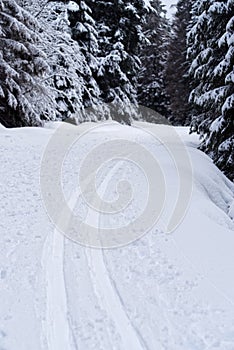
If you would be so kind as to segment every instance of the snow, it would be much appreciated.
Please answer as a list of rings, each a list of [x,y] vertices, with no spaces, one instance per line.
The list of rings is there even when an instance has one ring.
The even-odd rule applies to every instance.
[[[125,213],[108,218],[86,207],[84,201],[76,197],[77,178],[81,162],[94,147],[113,138],[134,141],[142,145],[154,155],[163,171],[167,190],[165,206],[158,222],[144,235],[134,242],[119,248],[102,250],[80,245],[64,237],[52,223],[46,213],[40,186],[40,175],[41,161],[49,140],[63,123],[49,123],[43,128],[6,129],[0,125],[1,164],[0,171],[0,228],[1,234],[0,257],[0,283],[1,295],[0,318],[0,348],[6,350],[14,349],[25,350],[125,349],[180,350],[234,350],[234,260],[233,256],[234,236],[234,186],[216,167],[208,157],[196,148],[199,142],[197,135],[189,135],[186,127],[175,128],[189,155],[193,171],[193,190],[187,211],[180,225],[171,233],[166,233],[166,228],[175,204],[178,193],[178,171],[186,176],[189,170],[182,161],[177,163],[177,171],[170,155],[164,148],[160,140],[156,141],[151,132],[157,127],[166,136],[168,144],[177,150],[179,141],[167,134],[167,127],[138,122],[132,127],[110,122],[86,125],[101,126],[89,133],[69,150],[63,165],[62,175],[64,196],[73,210],[93,223],[98,222],[104,225],[121,226],[132,220],[141,210],[145,200],[144,194],[146,189],[145,177],[134,164],[121,160],[114,161],[96,173],[99,195],[109,201],[116,197],[116,181],[121,178],[131,182],[134,199]]]
[[[79,5],[73,1],[70,1],[67,6],[67,9],[70,11],[74,12],[79,11]]]
[[[234,99],[234,95],[232,95],[228,97],[222,107],[222,112],[224,112],[228,111],[233,107]]]
[[[162,1],[163,5],[165,5],[167,13],[167,16],[170,18],[172,18],[176,10],[176,8],[175,7],[178,1],[176,0],[164,0]]]
[[[234,199],[233,201],[230,205],[229,212],[228,213],[231,218],[234,219]]]

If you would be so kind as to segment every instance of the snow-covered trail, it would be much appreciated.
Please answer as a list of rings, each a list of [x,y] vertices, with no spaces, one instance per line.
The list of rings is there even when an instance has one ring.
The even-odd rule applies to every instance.
[[[128,349],[143,350],[147,348],[141,335],[131,322],[127,315],[126,310],[120,299],[116,289],[112,282],[105,263],[102,249],[87,247],[85,248],[85,254],[88,265],[88,271],[91,278],[93,290],[97,298],[99,306],[108,316],[110,324],[107,330],[109,342],[109,346],[114,350],[117,346],[123,349]],[[55,229],[54,235],[54,239],[52,243],[53,250],[57,251],[56,260],[54,266],[54,270],[52,274],[57,270],[57,274],[62,272],[64,248],[61,236]],[[48,309],[52,309],[56,312],[57,307],[61,301],[56,294],[59,286],[64,291],[64,279],[60,281],[60,285],[55,283],[51,286],[53,291],[49,290],[47,292],[53,296],[49,301],[52,305],[48,305]],[[123,165],[118,163],[112,167],[99,186],[99,192],[101,196],[105,194],[110,180],[114,177],[117,169]],[[99,221],[99,215],[93,211],[89,210],[86,217],[87,220],[98,227]],[[80,194],[76,191],[69,201],[70,207],[74,209]],[[111,326],[119,336],[119,344],[117,345],[114,340],[110,331]],[[61,344],[59,337],[61,337],[60,326],[56,320],[58,333],[57,342]],[[51,260],[50,255],[46,254],[47,264],[47,271],[50,264]],[[63,307],[63,318],[67,321],[65,309]],[[66,298],[64,294],[59,293],[63,299],[62,306]],[[53,279],[50,272],[52,267],[49,267],[48,276]],[[68,341],[68,338],[63,338],[61,342]],[[47,249],[47,241],[45,244],[45,249]],[[65,335],[69,334],[66,330]],[[53,347],[49,347],[49,349],[54,349]],[[99,344],[101,349],[102,345],[103,344]],[[61,266],[55,266],[59,264]]]
[[[0,348],[6,350],[129,350],[234,350],[234,260],[233,256],[234,234],[233,211],[234,187],[221,173],[204,154],[196,149],[197,141],[196,137],[188,135],[186,128],[176,128],[190,155],[194,171],[192,199],[185,217],[180,226],[170,235],[163,232],[172,210],[178,184],[172,163],[160,144],[155,142],[148,134],[142,131],[114,123],[89,134],[69,156],[64,165],[63,179],[65,196],[71,207],[95,226],[122,225],[134,219],[142,202],[144,187],[142,178],[130,163],[114,162],[97,174],[98,193],[108,201],[116,197],[115,186],[120,178],[133,183],[133,192],[136,196],[135,209],[130,209],[112,220],[86,209],[83,202],[75,191],[80,162],[88,151],[98,144],[121,134],[128,139],[141,143],[153,153],[164,170],[168,193],[168,199],[160,220],[148,233],[132,243],[116,249],[102,250],[82,246],[67,239],[56,230],[46,214],[40,192],[39,177],[41,157],[54,130],[37,128],[13,130],[0,129],[1,164],[0,173],[1,204],[0,211],[0,288],[2,301],[0,307]],[[145,124],[148,129],[153,127],[149,124]],[[179,164],[184,172],[183,164]]]
[[[146,345],[141,335],[134,326],[128,316],[119,296],[113,286],[110,279],[103,259],[103,255],[101,250],[96,250],[90,247],[86,254],[91,277],[93,283],[93,287],[98,299],[99,303],[102,308],[108,315],[109,319],[113,322],[112,324],[120,337],[118,346],[123,349],[131,349],[142,350],[147,349]],[[111,333],[110,336],[111,347],[113,349],[117,346],[111,338]]]
[[[56,227],[52,234],[49,234],[44,245],[42,257],[42,264],[46,280],[46,317],[43,327],[48,348],[48,350],[70,350],[74,349],[68,318],[67,299],[66,289],[64,275],[64,242],[65,238]],[[137,330],[135,329],[127,315],[123,305],[111,281],[104,262],[103,253],[101,249],[86,248],[86,256],[95,294],[96,294],[101,307],[108,315],[116,331],[120,337],[120,341],[122,349],[130,349],[141,350],[146,349],[144,342]],[[99,188],[101,194],[104,194],[108,186],[109,182],[115,175],[116,168],[121,165],[117,163],[108,173],[102,182]],[[98,224],[99,216],[93,212],[88,212],[87,219],[94,224]],[[74,208],[77,202],[77,193],[74,193],[69,201],[70,208]],[[109,336],[111,348],[115,348],[116,345],[111,338],[111,333]]]
[[[143,339],[140,334],[131,322],[127,315],[126,310],[120,299],[118,294],[112,283],[104,261],[103,253],[103,249],[86,248],[86,255],[94,290],[103,310],[109,315],[109,317],[113,322],[115,329],[120,336],[121,348],[126,349],[142,350],[147,349]],[[122,164],[117,163],[108,173],[100,185],[99,190],[100,195],[103,196],[107,190],[109,182],[115,175],[116,168],[122,167]],[[88,221],[99,227],[99,216],[94,211],[89,211],[87,217]],[[112,340],[111,348],[114,349],[116,345]]]

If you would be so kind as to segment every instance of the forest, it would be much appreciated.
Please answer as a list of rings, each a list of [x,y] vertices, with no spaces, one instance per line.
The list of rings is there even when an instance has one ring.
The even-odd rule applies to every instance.
[[[200,149],[208,154],[222,171],[233,181],[234,144],[234,0],[179,0],[173,19],[168,19],[161,0],[78,0],[74,1],[0,0],[1,45],[0,56],[0,123],[7,128],[29,126],[42,126],[47,121],[73,119],[78,123],[110,118],[111,112],[107,107],[104,111],[99,107],[111,103],[118,109],[118,122],[130,125],[133,119],[138,118],[137,107],[142,105],[155,111],[167,118],[173,125],[190,126],[190,131],[200,134]],[[94,112],[91,115],[85,112],[90,106]],[[148,116],[150,123],[156,122]]]

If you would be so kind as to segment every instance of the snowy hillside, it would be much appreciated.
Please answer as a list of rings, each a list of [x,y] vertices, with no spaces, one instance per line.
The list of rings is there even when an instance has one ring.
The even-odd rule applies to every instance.
[[[178,172],[186,179],[188,170],[182,161],[175,164],[161,142],[157,142],[150,133],[154,125],[143,123],[135,123],[134,127],[124,126],[114,123],[106,123],[90,132],[70,149],[64,162],[62,174],[64,196],[68,202],[75,195],[80,166],[87,152],[101,143],[120,138],[140,144],[152,154],[162,169],[167,189],[165,205],[159,219],[151,229],[133,242],[114,249],[97,249],[78,244],[68,239],[57,230],[47,214],[41,190],[41,164],[48,142],[60,123],[51,124],[44,128],[0,129],[1,166],[0,171],[0,229],[1,233],[0,256],[0,287],[1,293],[0,316],[0,350],[7,350],[131,350],[234,350],[234,338],[234,186],[217,168],[208,157],[196,148],[199,141],[196,135],[188,135],[188,128],[175,128],[186,147],[191,161],[193,173],[191,198],[183,220],[173,232],[167,233],[166,228],[173,211],[179,189]],[[125,211],[110,218],[96,214],[79,199],[72,205],[75,212],[93,223],[97,222],[109,228],[113,226],[121,227],[134,220],[145,204],[145,178],[133,162],[117,160],[97,172],[97,185],[100,196],[110,201],[115,197],[116,184],[121,177],[131,183],[135,197]],[[172,139],[167,141],[175,151],[179,145]],[[162,133],[165,126],[158,126]],[[154,201],[157,208],[157,196]]]

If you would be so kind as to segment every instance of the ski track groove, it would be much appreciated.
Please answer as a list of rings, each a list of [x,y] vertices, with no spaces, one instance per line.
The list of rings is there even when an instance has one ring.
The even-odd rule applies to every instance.
[[[86,256],[89,267],[90,276],[93,282],[93,285],[100,304],[107,313],[110,319],[114,321],[115,327],[121,337],[123,349],[148,350],[147,346],[143,338],[130,319],[127,312],[124,304],[117,290],[114,285],[104,260],[103,251],[102,249],[96,249],[89,246],[86,250]],[[122,161],[113,166],[104,179],[99,187],[100,193],[104,194],[110,180],[114,174],[116,169],[122,165]],[[94,222],[98,220],[98,216],[88,213],[90,222]]]
[[[42,266],[45,274],[46,282],[46,313],[43,328],[48,350],[71,350],[75,349],[71,341],[70,329],[68,317],[66,287],[64,277],[64,236],[55,228],[52,235],[49,234],[46,239],[44,244],[42,258]]]
[[[129,322],[134,329],[143,347],[143,349],[148,350],[149,350],[149,348],[143,337],[137,328],[131,320],[131,319],[129,316],[127,310],[126,312],[126,307],[122,297],[116,285],[116,283],[111,275],[106,262],[106,259],[102,250],[102,253],[104,264],[108,274],[112,287],[117,295],[123,309],[129,321]]]
[[[53,235],[48,235],[43,247],[42,260],[42,264],[46,279],[46,316],[43,327],[45,336],[47,343],[48,350],[74,350],[74,342],[71,343],[71,331],[68,318],[67,299],[64,272],[64,244],[65,238],[55,227]],[[87,261],[89,266],[89,272],[93,285],[94,291],[98,298],[101,307],[107,314],[109,319],[113,322],[115,329],[121,337],[121,341],[123,345],[123,349],[148,350],[142,337],[129,318],[119,295],[114,287],[104,262],[102,250],[90,248],[85,248]],[[114,173],[119,164],[116,164],[111,170],[101,184],[100,188],[107,186],[111,177]],[[76,203],[77,195],[75,192],[68,203],[74,208]]]

